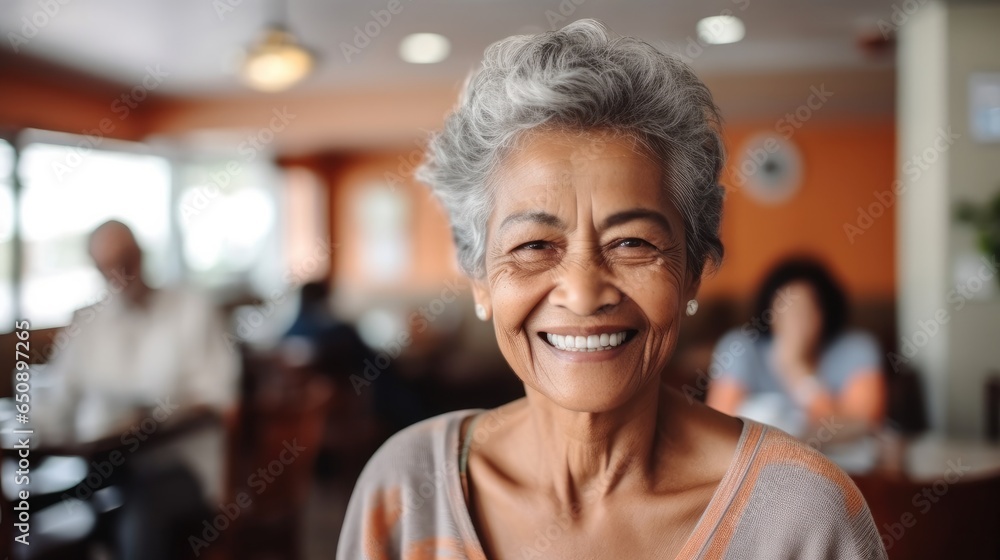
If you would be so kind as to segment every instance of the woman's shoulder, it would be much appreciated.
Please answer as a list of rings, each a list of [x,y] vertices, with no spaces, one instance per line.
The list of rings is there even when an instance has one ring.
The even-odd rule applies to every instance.
[[[451,550],[462,550],[470,530],[459,512],[464,506],[458,486],[457,454],[458,448],[457,434],[463,420],[476,411],[470,409],[448,413],[425,420],[406,428],[389,438],[371,458],[360,475],[353,491],[340,535],[337,556],[338,560],[352,560],[363,557],[415,557],[421,555],[427,543],[432,542]],[[467,552],[467,558],[480,558]]]
[[[446,413],[418,422],[398,432],[385,441],[369,460],[359,478],[356,488],[361,489],[366,487],[405,486],[415,483],[446,476],[446,468],[457,460],[449,444],[449,439],[455,438],[462,421],[477,410],[461,410]]]
[[[775,539],[784,534],[803,554],[799,557],[815,557],[809,551],[829,551],[837,549],[850,557],[867,558],[883,558],[881,541],[864,498],[855,484],[843,470],[818,451],[778,429],[744,419],[751,424],[748,431],[760,434],[744,452],[748,457],[745,478],[740,486],[748,491],[738,493],[733,505],[743,522],[733,536],[732,544],[736,545],[743,540],[769,534]]]
[[[756,470],[758,476],[767,476],[781,482],[789,491],[796,492],[814,490],[813,483],[822,482],[841,499],[846,512],[856,513],[858,507],[865,503],[854,483],[844,471],[823,454],[800,440],[775,427],[757,423],[751,420],[743,420],[749,422],[761,432],[760,441],[755,452],[754,461],[758,463]]]

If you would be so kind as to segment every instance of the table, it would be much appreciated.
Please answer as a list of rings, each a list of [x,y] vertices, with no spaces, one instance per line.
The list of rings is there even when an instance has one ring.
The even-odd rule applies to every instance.
[[[1000,557],[1000,445],[984,441],[951,438],[932,434],[910,437],[884,433],[873,437],[876,460],[866,469],[847,470],[867,501],[877,527],[891,559],[980,558],[994,560]]]
[[[33,521],[36,513],[49,508],[51,526],[58,526],[58,531],[48,533],[35,522],[30,526],[33,552],[45,547],[47,541],[79,541],[93,533],[104,513],[114,509],[115,489],[129,473],[129,457],[138,452],[146,452],[207,428],[218,426],[223,422],[218,414],[206,409],[193,411],[157,423],[153,429],[114,434],[91,441],[46,440],[42,428],[36,428],[37,434],[25,434],[30,441],[26,452],[17,445],[18,434],[12,434],[12,430],[26,428],[13,423],[12,415],[4,415],[3,411],[11,409],[10,399],[0,399],[0,423],[5,419],[4,437],[0,437],[0,478],[0,510],[3,521],[1,553],[9,555],[14,538],[18,533],[9,521],[13,516],[19,492],[26,489],[30,492],[29,505]],[[14,475],[23,450],[30,462],[30,484],[19,484]],[[60,503],[68,505],[65,509],[50,507]],[[72,504],[91,506],[73,509]]]

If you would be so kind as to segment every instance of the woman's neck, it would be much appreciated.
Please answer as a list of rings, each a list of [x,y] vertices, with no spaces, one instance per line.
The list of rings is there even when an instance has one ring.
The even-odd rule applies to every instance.
[[[532,450],[532,460],[526,466],[531,469],[539,490],[551,493],[562,506],[579,509],[616,491],[634,488],[648,489],[653,483],[662,435],[657,428],[661,424],[663,391],[659,388],[659,379],[652,379],[647,388],[637,392],[636,398],[613,411],[602,413],[588,413],[567,410],[528,388],[526,409],[532,429],[526,431],[524,437],[531,438],[526,448]]]

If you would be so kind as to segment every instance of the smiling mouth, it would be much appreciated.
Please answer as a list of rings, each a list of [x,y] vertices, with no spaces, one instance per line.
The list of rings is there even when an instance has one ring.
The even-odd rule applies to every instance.
[[[539,332],[539,336],[551,346],[561,350],[577,352],[597,352],[610,350],[631,340],[638,331],[634,330],[624,330],[614,333],[594,334],[585,336],[561,335],[543,332]]]

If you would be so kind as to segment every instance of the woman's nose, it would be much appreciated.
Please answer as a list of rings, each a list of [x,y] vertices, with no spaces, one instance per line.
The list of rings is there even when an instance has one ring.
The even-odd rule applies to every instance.
[[[565,265],[562,272],[557,279],[557,284],[550,294],[550,303],[567,309],[575,314],[582,316],[588,316],[615,305],[621,302],[623,295],[611,281],[610,275],[605,267],[592,258],[587,258]]]

